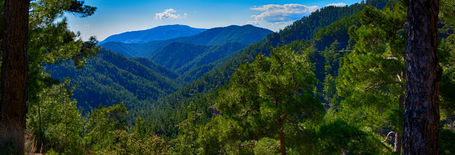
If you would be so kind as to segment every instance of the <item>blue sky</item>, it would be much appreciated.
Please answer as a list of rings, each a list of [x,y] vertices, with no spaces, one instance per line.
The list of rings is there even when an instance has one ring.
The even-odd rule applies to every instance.
[[[178,24],[187,25],[198,28],[209,28],[226,26],[231,25],[242,25],[249,24],[270,29],[274,31],[281,29],[304,16],[308,15],[313,11],[329,5],[343,6],[359,2],[361,0],[85,0],[86,4],[94,6],[98,8],[96,13],[92,16],[84,18],[67,14],[70,29],[74,31],[80,31],[84,41],[90,36],[96,36],[100,41],[111,35],[128,31],[141,30],[147,29],[162,25]]]

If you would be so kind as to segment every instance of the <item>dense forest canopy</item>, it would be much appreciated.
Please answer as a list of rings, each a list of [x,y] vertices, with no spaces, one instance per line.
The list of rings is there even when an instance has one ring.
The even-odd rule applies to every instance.
[[[188,33],[174,35],[162,40],[142,36],[137,41],[132,34],[149,33],[159,30],[138,31],[111,37],[100,46],[94,36],[83,42],[79,33],[69,31],[66,14],[74,14],[81,18],[90,16],[96,13],[97,8],[76,0],[30,0],[28,38],[28,74],[27,87],[28,93],[24,151],[31,153],[60,154],[401,154],[405,148],[405,114],[407,85],[407,33],[408,3],[400,0],[369,0],[348,6],[337,7],[333,6],[324,7],[296,21],[282,30],[272,33],[268,30],[249,25],[223,27],[211,29],[194,29],[181,25]],[[441,0],[439,5],[437,51],[442,72],[439,90],[440,117],[438,154],[455,154],[455,60],[455,2],[451,0]],[[16,148],[0,142],[0,154],[14,152]],[[143,57],[136,56],[133,51],[140,51]],[[172,32],[167,31],[156,35],[164,35]],[[5,0],[0,0],[2,10]],[[5,18],[2,12],[0,18]]]

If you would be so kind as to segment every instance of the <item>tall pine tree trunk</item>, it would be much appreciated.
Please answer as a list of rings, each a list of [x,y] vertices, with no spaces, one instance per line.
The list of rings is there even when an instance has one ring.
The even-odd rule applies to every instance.
[[[27,83],[28,65],[27,52],[28,32],[29,10],[30,0],[4,0],[4,17],[3,22],[2,51],[1,84],[0,120],[0,149],[7,154],[24,154],[24,137],[26,118],[26,114],[27,108],[26,103],[28,94],[27,93]]]
[[[403,154],[409,155],[419,154],[438,155],[438,150],[439,120],[440,119],[439,110],[439,86],[442,70],[439,64],[437,53],[438,38],[437,29],[439,6],[439,0],[408,0],[408,9],[407,24],[408,22],[407,35],[406,66],[407,75],[406,80],[405,115],[403,143]]]

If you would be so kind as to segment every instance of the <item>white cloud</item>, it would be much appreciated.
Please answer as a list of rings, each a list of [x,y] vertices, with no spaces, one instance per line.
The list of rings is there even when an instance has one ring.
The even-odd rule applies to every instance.
[[[169,19],[177,19],[183,16],[179,15],[181,14],[176,14],[177,11],[175,9],[171,8],[169,9],[167,9],[162,12],[160,12],[155,14],[155,18],[160,20]],[[187,13],[184,13],[183,17],[187,16]]]
[[[329,6],[342,7],[346,6],[348,4],[341,2],[339,3],[333,3],[326,5]]]
[[[295,21],[300,19],[305,16],[306,16],[319,9],[319,6],[308,6],[301,4],[286,4],[282,5],[268,4],[270,5],[265,5],[258,7],[252,7],[251,10],[260,12],[261,13],[250,16],[254,19],[246,23],[251,24],[262,27],[268,28],[272,30],[277,31],[291,24]]]
[[[287,22],[297,20],[315,11],[320,8],[317,6],[308,6],[300,4],[288,4],[280,5],[270,4],[268,5],[264,5],[260,7],[255,7],[251,8],[251,10],[258,11],[262,12],[261,13],[257,15],[252,15],[252,18],[256,19],[255,20],[250,22],[261,22],[263,21],[271,23],[276,23]]]

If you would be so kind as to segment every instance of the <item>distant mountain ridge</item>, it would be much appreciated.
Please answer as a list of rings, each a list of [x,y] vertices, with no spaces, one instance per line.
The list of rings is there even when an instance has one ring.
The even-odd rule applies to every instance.
[[[177,38],[190,36],[198,34],[205,31],[207,29],[198,28],[194,28],[189,26],[183,25],[163,25],[165,26],[160,26],[153,28],[145,30],[134,31],[126,32],[110,36],[100,43],[103,44],[109,42],[133,43],[145,43],[153,41],[161,40],[165,40]]]
[[[209,29],[195,35],[191,36],[177,38],[166,40],[162,40],[139,44],[140,43],[134,43],[112,42],[102,43],[101,46],[106,49],[116,52],[128,57],[144,57],[151,58],[160,50],[171,44],[176,42],[189,44],[200,45],[220,45],[225,44],[231,42],[235,42],[248,45],[252,43],[264,39],[268,35],[274,33],[267,29],[257,27],[250,25],[239,26],[235,25],[225,27],[220,27]]]
[[[269,34],[273,34],[273,31],[264,28],[256,27],[252,25],[245,25],[241,26],[235,25],[224,27],[220,27],[209,29],[203,32],[193,36],[174,39],[170,40],[172,42],[178,42],[195,44],[206,45],[217,45],[224,44],[230,42],[236,42],[246,44],[250,44],[263,39]]]
[[[130,58],[138,58],[142,57],[146,59],[150,59],[152,62],[169,69],[181,75],[178,79],[180,82],[187,83],[197,79],[218,66],[229,60],[225,57],[231,57],[239,51],[252,43],[266,38],[266,36],[273,33],[270,30],[250,25],[239,26],[235,25],[213,28],[192,36],[176,38],[167,40],[159,40],[146,43],[134,43],[108,42],[101,45],[104,48],[121,54]]]

